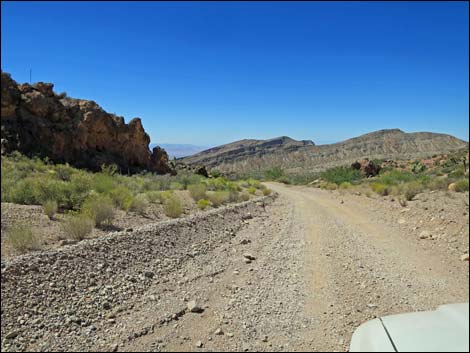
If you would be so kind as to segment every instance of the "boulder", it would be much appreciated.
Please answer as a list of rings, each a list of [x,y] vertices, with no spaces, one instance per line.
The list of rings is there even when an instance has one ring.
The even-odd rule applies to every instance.
[[[373,162],[367,159],[363,159],[365,160],[357,161],[351,164],[351,168],[358,170],[360,170],[363,175],[367,177],[374,176],[378,175],[379,171],[380,171],[381,167]]]

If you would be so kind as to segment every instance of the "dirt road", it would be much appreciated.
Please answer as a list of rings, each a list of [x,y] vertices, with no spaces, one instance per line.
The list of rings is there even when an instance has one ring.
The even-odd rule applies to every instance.
[[[68,334],[53,336],[55,344],[64,343],[79,350],[157,351],[302,351],[347,350],[352,332],[362,323],[377,316],[403,312],[434,309],[439,304],[468,301],[468,262],[462,261],[444,247],[437,247],[410,234],[398,222],[391,222],[384,210],[376,208],[367,197],[334,194],[328,191],[306,187],[288,186],[273,183],[268,186],[280,195],[259,212],[241,216],[243,220],[240,227],[225,237],[201,237],[201,239],[217,239],[217,243],[204,247],[205,251],[194,251],[189,260],[181,261],[162,280],[152,279],[148,289],[120,307],[104,311],[91,330],[87,326]],[[194,299],[204,312],[188,312],[187,306]],[[49,347],[38,345],[42,350]]]
[[[468,301],[468,263],[424,247],[416,240],[378,217],[363,205],[364,199],[345,196],[340,200],[333,198],[330,192],[309,188],[270,184],[271,188],[279,193],[279,197],[267,210],[264,216],[249,220],[250,224],[241,230],[232,241],[188,264],[174,279],[194,277],[184,284],[174,283],[170,296],[155,286],[155,294],[169,305],[175,305],[174,312],[185,308],[185,300],[196,299],[205,309],[203,314],[188,313],[149,334],[131,340],[119,349],[128,350],[341,350],[346,351],[352,332],[361,323],[376,316],[402,312],[433,309],[439,304]],[[126,332],[129,323],[141,322],[140,327],[150,323],[161,305],[144,302],[122,321]],[[249,264],[244,263],[242,255],[247,252],[257,258]]]

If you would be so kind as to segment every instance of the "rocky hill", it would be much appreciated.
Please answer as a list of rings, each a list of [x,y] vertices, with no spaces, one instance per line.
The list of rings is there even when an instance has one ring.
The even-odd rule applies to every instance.
[[[1,154],[18,151],[29,156],[36,155],[48,158],[56,162],[67,162],[74,166],[98,170],[102,164],[115,164],[124,172],[134,172],[144,169],[163,174],[173,172],[169,166],[167,152],[156,146],[151,153],[149,148],[150,138],[145,131],[139,118],[134,118],[127,125],[122,117],[108,113],[93,101],[71,98],[63,94],[57,95],[53,90],[53,84],[40,82],[32,85],[25,83],[20,85],[12,79],[9,74],[1,72]]]
[[[398,129],[388,129],[369,133],[334,144],[316,145],[311,141],[297,141],[287,137],[283,137],[267,140],[243,140],[209,149],[192,156],[181,159],[180,162],[192,165],[204,165],[210,168],[216,168],[225,173],[243,173],[263,170],[279,165],[291,173],[310,172],[318,171],[335,165],[348,164],[363,158],[418,158],[468,147],[468,143],[449,135],[428,132],[406,133]]]

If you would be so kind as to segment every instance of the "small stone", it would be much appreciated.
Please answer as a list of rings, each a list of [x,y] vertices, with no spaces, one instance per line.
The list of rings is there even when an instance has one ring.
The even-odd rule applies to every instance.
[[[268,337],[269,336],[265,335],[262,340],[262,342],[268,342]]]
[[[244,253],[246,254],[243,254],[243,257],[250,260],[255,260],[255,257],[252,255],[248,253]]]
[[[5,335],[5,339],[12,339],[18,336],[21,332],[21,330],[15,330],[11,331]]]
[[[232,333],[227,333],[226,335],[229,337],[233,337],[235,335]]]
[[[375,304],[367,304],[367,307],[372,309],[373,308],[377,308],[377,305]]]
[[[463,255],[462,255],[460,259],[462,260],[460,261],[469,261],[469,254],[465,254]]]
[[[244,258],[244,262],[247,264],[251,264],[249,263],[253,262],[249,259],[248,258]]]
[[[401,218],[399,219],[398,220],[398,224],[405,224],[406,222],[406,220],[402,218]]]
[[[431,237],[431,233],[428,231],[424,230],[419,234],[419,238],[422,239],[426,239]]]
[[[150,271],[146,271],[145,273],[144,271],[144,276],[148,278],[152,278],[154,277],[154,273]]]
[[[187,305],[188,310],[191,312],[196,313],[200,313],[204,311],[204,309],[199,305],[198,304],[195,300],[191,300]]]
[[[203,346],[203,345],[202,341],[197,341],[196,344],[197,349],[198,348],[202,348]]]
[[[222,329],[220,328],[219,328],[215,330],[214,334],[217,335],[223,335],[224,333]]]

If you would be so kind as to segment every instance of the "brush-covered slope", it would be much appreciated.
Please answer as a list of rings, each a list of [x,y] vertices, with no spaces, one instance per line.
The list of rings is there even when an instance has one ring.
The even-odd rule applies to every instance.
[[[287,137],[283,137],[267,140],[242,140],[210,149],[180,160],[181,162],[192,165],[196,164],[218,169],[227,173],[243,173],[267,169],[277,165],[292,173],[321,170],[336,165],[346,164],[362,158],[416,158],[439,153],[443,153],[466,147],[469,143],[449,135],[426,132],[406,133],[398,129],[387,129],[369,133],[337,143],[324,145],[316,145],[311,141],[297,141]]]

